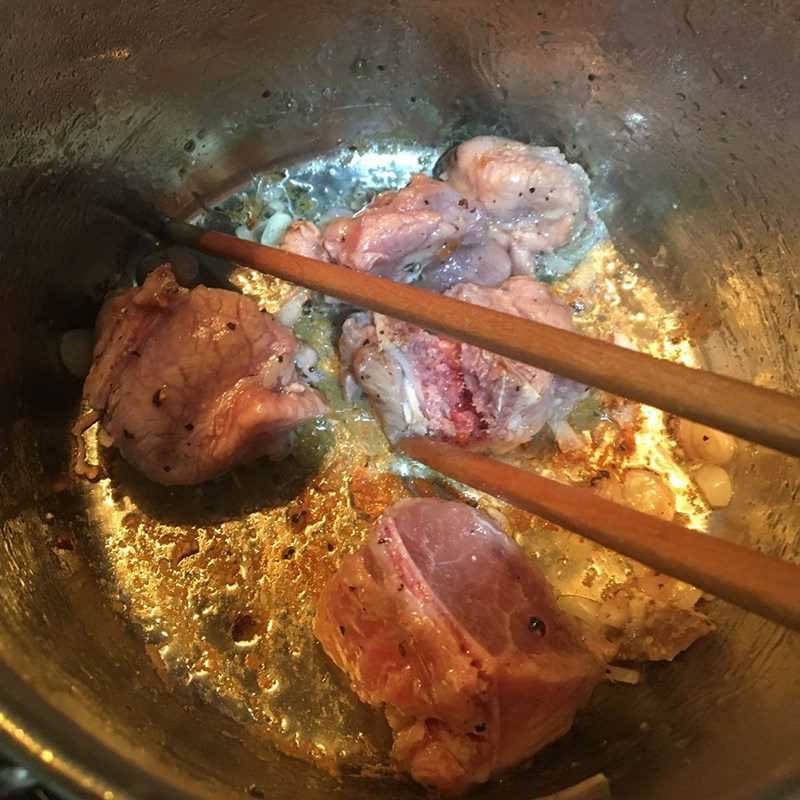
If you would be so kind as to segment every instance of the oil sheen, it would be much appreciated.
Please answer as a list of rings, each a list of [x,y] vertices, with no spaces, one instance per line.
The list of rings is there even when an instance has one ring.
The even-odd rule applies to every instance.
[[[104,478],[86,486],[95,531],[104,532],[91,546],[117,608],[139,627],[157,667],[258,729],[282,750],[333,769],[372,774],[387,771],[391,738],[382,714],[362,705],[316,643],[311,629],[316,597],[344,555],[359,547],[374,521],[387,506],[404,497],[430,494],[464,499],[485,509],[536,559],[558,593],[601,598],[606,588],[631,578],[631,562],[545,522],[454,483],[393,454],[368,408],[346,406],[340,390],[336,341],[344,310],[316,300],[305,308],[294,332],[318,351],[318,386],[332,405],[333,414],[300,430],[291,457],[280,463],[259,462],[198,487],[153,486],[88,433],[89,456],[105,463]],[[430,148],[357,142],[336,152],[266,174],[212,206],[198,219],[206,225],[224,224],[258,239],[277,213],[319,221],[359,209],[377,190],[401,186],[414,171],[430,171],[438,153]],[[630,344],[651,354],[698,366],[685,312],[661,297],[639,266],[623,261],[601,229],[570,256],[575,266],[566,277],[548,274],[553,290],[572,306],[579,331],[606,339],[622,334]],[[620,447],[621,428],[595,392],[574,411],[573,424],[592,444],[584,458],[565,458],[546,433],[512,456],[515,463],[562,481],[585,482],[602,472],[634,467],[652,468],[670,483],[680,521],[703,530],[710,515],[676,453],[664,413],[642,407],[626,447]],[[233,267],[224,278],[273,313],[293,287],[245,268]]]

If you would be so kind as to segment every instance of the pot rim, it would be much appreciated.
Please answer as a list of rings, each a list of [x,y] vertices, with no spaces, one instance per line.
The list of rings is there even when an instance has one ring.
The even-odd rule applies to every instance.
[[[226,797],[241,800],[241,793],[210,791],[208,786],[188,779],[176,784],[167,770],[151,770],[131,753],[125,753],[72,719],[27,682],[0,657],[0,737],[6,754],[69,800],[133,800],[168,797],[172,800],[222,800]],[[772,777],[768,786],[742,788],[742,792],[727,800],[797,800],[800,789],[800,766],[792,766],[784,775]]]

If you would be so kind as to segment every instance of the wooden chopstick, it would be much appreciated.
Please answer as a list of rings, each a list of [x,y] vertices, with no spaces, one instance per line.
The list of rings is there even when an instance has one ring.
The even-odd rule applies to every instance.
[[[687,582],[726,601],[795,630],[800,630],[800,566],[784,562],[739,545],[655,517],[601,498],[588,489],[560,483],[471,452],[458,446],[424,437],[411,437],[400,442],[399,449],[418,461],[473,488],[489,493],[668,575]]]
[[[708,425],[732,434],[793,455],[800,455],[800,399],[730,378],[663,360],[582,335],[502,313],[413,287],[265,246],[169,218],[161,218],[159,233],[198,251],[227,259],[346,301],[354,305],[409,322],[493,352]]]

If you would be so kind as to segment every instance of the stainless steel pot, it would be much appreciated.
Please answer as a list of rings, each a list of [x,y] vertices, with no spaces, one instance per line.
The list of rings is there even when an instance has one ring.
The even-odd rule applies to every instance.
[[[7,4],[0,12],[2,72],[0,276],[2,439],[0,495],[0,729],[8,750],[73,795],[86,798],[417,797],[418,788],[362,778],[338,780],[275,750],[263,738],[159,674],[135,631],[111,605],[83,553],[94,535],[79,493],[59,490],[69,454],[68,423],[76,408],[81,384],[62,369],[56,345],[61,331],[90,324],[130,230],[95,210],[94,199],[133,192],[178,215],[265,167],[324,151],[340,140],[388,135],[438,145],[449,131],[497,126],[512,134],[557,144],[588,168],[614,238],[689,313],[709,308],[721,321],[704,345],[711,368],[795,393],[800,392],[800,173],[800,116],[798,105],[800,18],[795,0],[773,2],[533,0],[246,1],[229,4],[201,1],[63,2]],[[672,665],[654,666],[643,687],[599,696],[592,714],[530,769],[475,792],[480,797],[531,798],[601,770],[611,778],[617,800],[787,798],[800,784],[800,638],[719,603],[711,611],[721,629]],[[766,451],[747,447],[739,473],[735,501],[717,521],[736,537],[786,559],[800,556],[797,463]]]

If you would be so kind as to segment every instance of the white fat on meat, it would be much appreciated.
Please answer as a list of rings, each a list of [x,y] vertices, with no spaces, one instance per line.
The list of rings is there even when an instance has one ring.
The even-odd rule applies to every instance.
[[[300,255],[309,258],[330,262],[328,255],[322,245],[322,238],[321,233],[317,226],[306,220],[296,220],[289,224],[282,236],[279,246],[282,250]],[[301,317],[303,307],[313,296],[313,291],[305,287],[296,286],[288,295],[276,314],[276,319],[282,324],[290,328],[294,326]]]
[[[460,193],[484,207],[490,220],[493,235],[509,251],[516,274],[532,274],[536,253],[549,253],[571,242],[592,223],[588,176],[580,166],[568,162],[557,147],[539,147],[495,136],[479,136],[462,143],[456,150],[454,161],[444,176]]]
[[[168,264],[150,274],[144,284],[106,302],[99,315],[93,365],[84,385],[84,398],[90,407],[102,413],[102,428],[125,459],[151,479],[162,484],[195,484],[218,476],[232,468],[264,455],[284,455],[289,434],[299,425],[329,410],[322,396],[299,381],[293,362],[299,348],[293,333],[260,310],[253,299],[235,292],[201,286],[191,290],[179,287]]]
[[[306,257],[323,261],[330,261],[323,245],[321,232],[314,224],[306,220],[294,220],[286,229],[280,241],[280,249]]]
[[[303,377],[312,385],[317,383],[320,378],[320,373],[317,368],[319,359],[316,350],[306,343],[300,341],[295,359],[295,365]]]
[[[530,440],[547,423],[553,421],[564,427],[566,415],[585,388],[536,368],[381,315],[361,312],[346,320],[339,346],[346,388],[357,386],[365,393],[389,438],[393,441],[410,434],[434,435],[465,443],[488,452],[506,452]],[[573,328],[570,312],[544,285],[526,277],[513,277],[497,289],[463,283],[445,293],[457,299],[568,330]]]
[[[392,758],[396,765],[425,786],[449,793],[461,792],[524,760],[565,733],[604,673],[604,664],[585,645],[572,621],[560,612],[549,585],[517,543],[486,517],[466,504],[434,499],[402,500],[379,519],[362,550],[346,557],[319,597],[314,630],[326,653],[349,677],[353,689],[366,704],[383,707],[393,732]]]
[[[413,176],[409,184],[400,190],[381,193],[355,216],[334,219],[323,230],[323,245],[331,259],[350,268],[405,283],[420,280],[426,288],[441,291],[458,283],[469,281],[482,285],[498,285],[511,275],[511,260],[505,248],[496,246],[487,234],[487,219],[482,205],[468,200],[448,184],[420,174]]]

